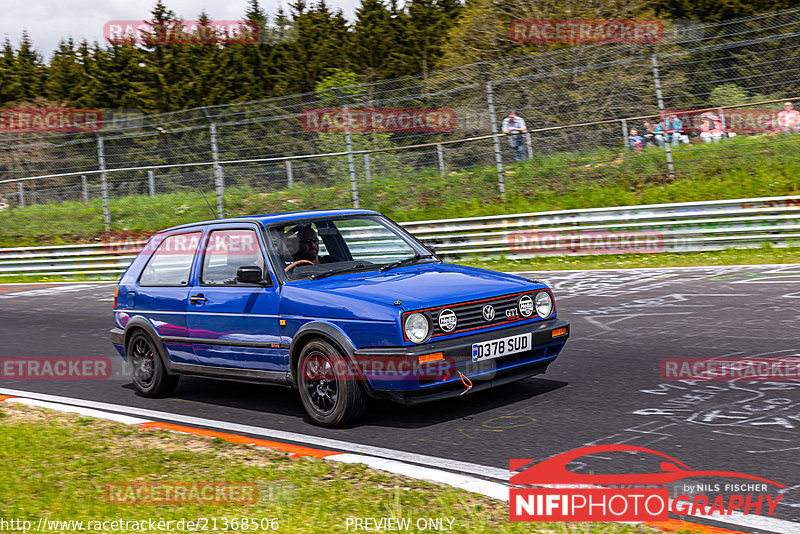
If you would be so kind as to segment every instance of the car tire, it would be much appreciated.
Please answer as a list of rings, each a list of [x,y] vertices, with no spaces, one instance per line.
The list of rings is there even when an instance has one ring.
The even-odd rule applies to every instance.
[[[367,398],[362,389],[359,377],[349,373],[350,367],[347,360],[336,347],[323,339],[316,339],[309,342],[302,348],[297,364],[296,373],[298,389],[304,409],[313,422],[319,426],[330,427],[342,426],[359,418],[363,413],[367,403]]]
[[[131,379],[137,391],[144,396],[154,398],[167,396],[175,390],[180,376],[168,374],[162,361],[155,343],[149,334],[141,330],[137,330],[129,338],[126,352],[131,369]]]

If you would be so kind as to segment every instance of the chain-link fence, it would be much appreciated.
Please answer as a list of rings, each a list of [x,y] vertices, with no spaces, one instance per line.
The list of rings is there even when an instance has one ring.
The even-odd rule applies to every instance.
[[[754,161],[785,165],[800,142],[800,136],[770,135],[779,131],[774,119],[784,100],[800,95],[796,85],[797,59],[800,53],[800,8],[722,23],[667,28],[662,41],[653,44],[597,43],[439,71],[430,74],[256,101],[150,116],[111,130],[80,134],[0,133],[0,201],[9,206],[0,211],[0,234],[7,238],[15,235],[75,233],[99,234],[109,230],[137,231],[210,217],[209,208],[227,215],[312,208],[365,207],[396,212],[398,206],[435,208],[445,198],[470,198],[483,203],[518,198],[595,188],[629,175],[668,179],[711,169],[724,172]],[[630,137],[648,116],[656,121],[672,110],[687,122],[676,144],[639,150]],[[529,133],[523,137],[503,135],[499,127],[509,108],[525,119]],[[722,123],[722,134],[703,138],[693,121],[702,115],[687,110],[711,112],[713,124]],[[525,147],[516,151],[510,146],[519,140]]]

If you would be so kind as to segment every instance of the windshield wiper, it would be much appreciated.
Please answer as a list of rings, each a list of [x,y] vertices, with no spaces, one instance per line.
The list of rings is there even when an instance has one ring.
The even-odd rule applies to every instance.
[[[359,263],[353,266],[344,268],[336,269],[317,274],[312,275],[309,280],[314,280],[334,275],[341,274],[357,270],[363,269],[367,266],[363,263]]]
[[[379,269],[381,272],[398,267],[409,264],[414,263],[422,259],[430,258],[434,258],[436,256],[432,254],[414,254],[413,256],[408,258],[390,263],[383,266]]]

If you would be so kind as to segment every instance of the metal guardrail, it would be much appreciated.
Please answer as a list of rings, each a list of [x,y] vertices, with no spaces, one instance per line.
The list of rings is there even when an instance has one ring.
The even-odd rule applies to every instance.
[[[800,241],[800,196],[775,197],[569,210],[401,223],[405,228],[428,245],[435,246],[438,254],[450,260],[464,259],[470,256],[520,258],[548,255],[567,255],[625,253],[682,252],[757,247],[766,242],[779,248]],[[0,277],[15,275],[92,275],[115,276],[123,273],[144,241],[77,245],[9,248],[0,249]]]

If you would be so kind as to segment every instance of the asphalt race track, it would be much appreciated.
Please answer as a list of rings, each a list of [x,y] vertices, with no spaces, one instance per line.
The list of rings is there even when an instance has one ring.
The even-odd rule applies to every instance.
[[[337,430],[321,429],[306,422],[298,397],[286,388],[184,378],[172,398],[155,400],[138,397],[127,379],[64,381],[0,380],[0,387],[112,403],[280,430],[462,461],[507,471],[510,458],[543,459],[584,445],[621,443],[646,447],[669,455],[697,470],[725,470],[760,476],[787,485],[773,517],[800,522],[800,380],[687,382],[664,380],[660,374],[660,362],[665,358],[800,357],[800,265],[529,273],[553,286],[560,317],[572,323],[572,337],[556,363],[543,375],[489,391],[416,407],[404,407],[386,402],[374,403],[359,426]],[[79,283],[54,286],[0,286],[0,357],[38,356],[109,357],[120,360],[109,341],[113,288],[111,284]],[[570,466],[573,471],[616,473],[659,472],[658,463],[640,454],[618,453],[591,457]],[[687,485],[710,482],[696,478],[675,483],[675,491],[685,491]]]

